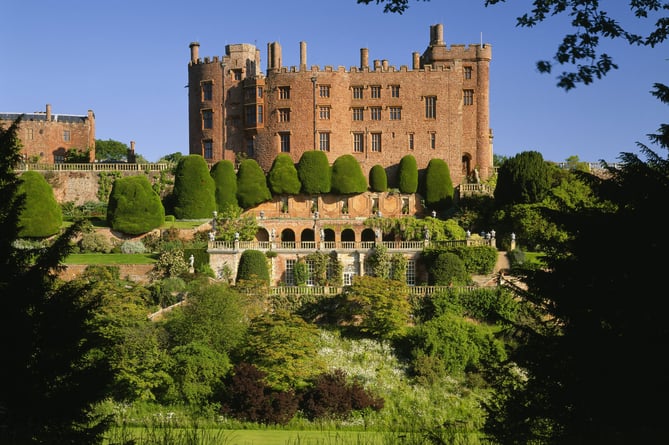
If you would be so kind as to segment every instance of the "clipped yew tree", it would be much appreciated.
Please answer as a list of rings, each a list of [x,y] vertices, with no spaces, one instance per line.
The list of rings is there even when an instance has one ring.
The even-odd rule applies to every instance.
[[[324,152],[316,150],[311,150],[303,153],[298,162],[297,169],[298,174],[302,187],[302,192],[308,194],[314,194],[329,193],[331,189],[331,170],[327,156]]]
[[[177,219],[198,219],[211,218],[212,214],[216,209],[215,192],[215,186],[214,179],[211,177],[207,163],[202,156],[193,154],[182,157],[179,161],[175,170],[174,197],[174,213]]]
[[[245,209],[253,207],[272,198],[271,193],[267,185],[267,179],[264,172],[257,162],[253,159],[245,159],[240,163],[237,175],[237,199],[240,206]]]
[[[339,157],[335,160],[332,166],[331,179],[331,192],[341,194],[355,194],[367,192],[367,181],[361,168],[356,158],[352,154],[347,154]]]
[[[418,172],[416,158],[412,155],[405,155],[400,161],[398,171],[398,187],[401,193],[416,193],[418,188]]]
[[[436,210],[449,208],[453,204],[454,190],[450,174],[449,168],[446,162],[441,159],[435,158],[430,160],[426,169],[424,191],[426,204],[428,208]]]
[[[302,187],[297,170],[290,155],[284,153],[280,153],[275,158],[268,174],[268,181],[271,193],[278,195],[295,195],[300,193]]]
[[[375,192],[384,192],[388,190],[387,174],[384,167],[376,163],[371,169],[369,175],[369,179],[370,189]]]
[[[119,178],[114,181],[107,206],[107,222],[112,229],[126,234],[135,235],[143,234],[161,226],[165,219],[165,211],[159,195],[155,191],[147,177],[142,175]]]
[[[260,281],[266,284],[269,284],[269,270],[267,262],[267,258],[263,252],[251,249],[246,249],[242,254],[239,261],[236,279],[236,282],[245,281]]]
[[[210,173],[215,182],[215,199],[218,212],[223,212],[235,209],[239,207],[237,199],[237,175],[235,171],[234,164],[229,160],[222,160],[213,165]]]
[[[20,176],[20,183],[18,191],[25,195],[25,204],[19,216],[19,227],[20,225],[19,237],[32,238],[42,238],[51,236],[59,233],[62,222],[62,211],[55,198],[53,190],[42,174],[35,171],[27,171]]]

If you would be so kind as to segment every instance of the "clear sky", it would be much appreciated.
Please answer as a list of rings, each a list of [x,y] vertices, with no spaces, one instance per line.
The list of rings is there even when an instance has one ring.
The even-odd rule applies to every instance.
[[[638,153],[637,142],[649,144],[647,134],[656,132],[667,116],[667,107],[649,93],[656,82],[669,83],[669,44],[650,49],[607,42],[605,48],[620,67],[596,83],[567,92],[557,87],[555,75],[539,74],[534,67],[538,60],[551,59],[567,28],[567,17],[553,18],[533,29],[516,27],[516,17],[531,8],[531,1],[516,1],[484,8],[484,0],[450,0],[412,1],[410,9],[402,15],[383,13],[382,6],[357,4],[355,0],[329,0],[163,1],[142,0],[80,1],[21,0],[3,2],[0,35],[0,112],[43,112],[50,103],[53,113],[83,115],[92,109],[96,117],[96,139],[135,142],[137,152],[152,162],[169,153],[188,153],[187,72],[191,41],[200,42],[200,57],[224,56],[226,44],[253,43],[261,50],[261,70],[267,67],[267,43],[280,42],[284,66],[299,66],[299,45],[302,40],[307,44],[307,65],[358,67],[361,48],[369,48],[369,61],[386,59],[391,66],[412,65],[412,52],[423,52],[429,43],[429,25],[443,23],[445,44],[492,44],[490,103],[495,155],[511,156],[530,149],[542,153],[544,159],[559,162],[574,155],[583,161],[617,161],[621,152]],[[606,4],[612,17],[629,16],[627,1],[619,0]]]

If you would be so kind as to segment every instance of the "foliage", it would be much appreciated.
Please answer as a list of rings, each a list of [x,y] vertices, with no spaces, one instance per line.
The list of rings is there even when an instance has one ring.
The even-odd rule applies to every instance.
[[[378,277],[366,276],[355,276],[352,285],[344,289],[342,296],[342,305],[339,314],[346,321],[358,327],[361,332],[380,338],[391,338],[402,333],[407,326],[410,307],[408,300],[409,290],[405,282],[396,281]]]
[[[71,148],[66,151],[64,158],[64,163],[90,163],[90,149],[85,149]]]
[[[511,204],[529,204],[542,201],[546,196],[550,187],[549,180],[549,167],[539,152],[533,151],[526,151],[517,154],[509,159],[499,168],[497,184],[494,194],[497,206],[500,207]]]
[[[218,212],[230,211],[239,207],[237,199],[237,177],[234,165],[230,160],[221,160],[213,165],[210,173],[215,183],[215,198]]]
[[[127,254],[141,254],[146,252],[146,248],[141,240],[126,240],[121,244],[120,248],[122,253]]]
[[[0,351],[3,362],[0,371],[0,442],[8,444],[49,443],[100,443],[108,426],[108,418],[94,413],[91,407],[106,398],[112,377],[106,358],[98,352],[104,341],[96,331],[93,320],[101,304],[100,300],[89,295],[87,287],[77,282],[60,283],[57,279],[58,266],[72,250],[71,241],[81,229],[81,223],[75,223],[46,248],[35,250],[19,250],[13,244],[19,233],[19,216],[25,202],[25,196],[18,193],[21,182],[14,169],[21,159],[18,131],[22,117],[18,117],[6,130],[0,123],[0,243],[0,335],[4,340]]]
[[[316,353],[318,342],[318,329],[312,324],[308,323],[298,316],[281,310],[271,313],[264,313],[252,320],[248,333],[247,339],[243,347],[242,356],[243,361],[253,364],[260,370],[266,373],[265,381],[268,386],[275,390],[283,391],[296,390],[308,386],[308,382],[315,376],[322,372],[322,364],[316,358]]]
[[[384,192],[388,190],[388,185],[387,174],[384,167],[379,164],[375,164],[371,169],[369,175],[369,181],[370,189],[375,192]]]
[[[293,269],[293,277],[295,285],[300,286],[305,286],[309,277],[309,268],[307,263],[305,259],[301,258],[295,262]]]
[[[453,204],[454,190],[448,165],[443,159],[435,158],[429,161],[426,171],[425,182],[425,201],[428,208],[436,210],[444,210],[450,208]]]
[[[297,170],[291,157],[286,153],[279,153],[275,158],[268,174],[268,183],[272,194],[277,195],[285,194],[290,195],[295,195],[300,193],[301,185]]]
[[[165,218],[165,210],[159,196],[153,189],[147,177],[141,176],[129,176],[118,179],[114,182],[107,209],[107,221],[111,228],[120,232],[132,235],[144,234],[163,225]]]
[[[20,214],[19,221],[21,229],[18,236],[32,238],[42,238],[51,236],[57,234],[60,230],[63,220],[62,215],[62,211],[56,200],[52,188],[41,173],[34,171],[27,171],[20,176],[21,182],[18,193],[25,195],[25,205]]]
[[[449,252],[443,252],[438,254],[428,269],[429,275],[429,281],[431,285],[469,285],[471,281],[471,277],[466,268],[464,263],[460,257],[453,253]]]
[[[397,175],[398,175],[397,181],[400,192],[409,194],[416,193],[418,189],[418,172],[416,158],[412,155],[405,155],[400,161]]]
[[[188,272],[189,267],[182,249],[178,248],[170,248],[172,249],[167,249],[160,252],[153,269],[153,275],[157,278],[175,277],[180,276]]]
[[[259,227],[255,217],[250,214],[242,215],[243,210],[239,207],[229,208],[217,214],[216,221],[216,239],[219,240],[231,242],[235,240],[238,234],[240,241],[250,241],[254,239]]]
[[[97,160],[118,161],[127,160],[129,149],[127,145],[121,142],[110,139],[106,140],[102,140],[96,139],[95,144],[95,159]]]
[[[269,283],[270,278],[267,259],[261,251],[250,249],[246,249],[242,254],[239,261],[236,278],[236,281],[259,281],[263,283]]]
[[[341,194],[353,194],[362,193],[367,191],[367,181],[357,160],[352,154],[346,154],[338,157],[334,162],[332,166],[331,177],[331,192]]]
[[[82,252],[91,252],[110,253],[113,247],[108,237],[101,233],[96,231],[84,233],[78,243]]]
[[[465,239],[465,231],[458,223],[455,219],[443,219],[428,217],[422,219],[406,216],[395,218],[386,217],[382,218],[368,218],[363,222],[366,227],[381,229],[382,233],[396,236],[403,240],[412,241],[417,241],[424,240],[428,236],[431,241],[461,240]]]
[[[191,219],[210,218],[216,208],[214,179],[210,176],[207,164],[203,157],[199,155],[188,155],[181,158],[176,168],[175,177],[175,182],[173,191],[174,205],[174,215],[179,219]]]
[[[310,150],[303,153],[300,158],[296,167],[302,187],[302,192],[306,194],[314,194],[329,193],[331,189],[331,170],[327,156],[324,152],[317,150]]]
[[[100,202],[107,202],[113,186],[113,183],[118,179],[122,177],[122,173],[118,171],[104,172],[98,172],[98,190],[96,195]]]
[[[263,171],[255,159],[246,159],[239,164],[239,168],[237,174],[237,200],[242,208],[247,209],[255,206],[263,202],[269,201],[272,197],[271,193],[267,185],[267,179]]]

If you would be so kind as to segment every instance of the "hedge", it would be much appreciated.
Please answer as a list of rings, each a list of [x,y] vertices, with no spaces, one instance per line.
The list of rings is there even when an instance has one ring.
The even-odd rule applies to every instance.
[[[181,158],[177,165],[175,173],[175,181],[173,194],[174,198],[174,213],[177,219],[198,219],[211,218],[213,213],[216,209],[215,192],[215,186],[214,179],[211,177],[207,163],[201,155],[188,155]]]
[[[146,233],[163,225],[165,218],[165,211],[159,196],[153,189],[151,184],[146,176],[130,176],[117,179],[113,184],[107,208],[107,222],[112,229],[126,234],[135,235]]]
[[[55,198],[53,190],[42,174],[35,171],[27,171],[20,176],[20,183],[18,189],[18,193],[25,195],[24,207],[20,213],[19,218],[20,229],[19,230],[19,236],[29,238],[42,238],[51,236],[57,234],[60,230],[63,221],[61,208]]]
[[[271,200],[272,196],[267,184],[267,179],[263,171],[255,159],[246,159],[240,163],[237,175],[237,199],[240,206],[245,209],[253,207],[263,202]]]
[[[292,159],[287,153],[280,153],[275,158],[268,175],[268,181],[270,189],[273,194],[279,195],[283,194],[294,195],[299,194],[302,186],[298,176],[298,172]]]
[[[405,155],[400,161],[398,171],[398,186],[401,193],[416,193],[418,188],[418,172],[416,158],[412,155]]]
[[[215,182],[215,199],[218,212],[222,212],[240,207],[237,200],[237,178],[234,165],[230,160],[222,160],[213,165],[210,173]]]
[[[388,190],[387,174],[384,167],[378,164],[372,167],[369,174],[369,179],[370,189],[375,192],[384,192]]]
[[[327,156],[323,151],[311,150],[303,153],[298,163],[297,168],[298,176],[302,186],[302,192],[308,194],[314,194],[329,193],[331,189],[331,170]]]
[[[367,181],[357,160],[353,155],[347,154],[339,157],[335,160],[332,167],[331,182],[331,192],[341,194],[353,194],[362,193],[367,191]]]
[[[425,201],[428,208],[437,210],[442,209],[447,209],[453,205],[454,190],[448,165],[444,160],[436,158],[430,160],[426,169],[425,184]]]
[[[255,281],[260,280],[267,284],[268,284],[270,279],[266,256],[263,252],[256,250],[249,249],[244,251],[241,255],[237,271],[236,282],[245,281],[243,280]]]

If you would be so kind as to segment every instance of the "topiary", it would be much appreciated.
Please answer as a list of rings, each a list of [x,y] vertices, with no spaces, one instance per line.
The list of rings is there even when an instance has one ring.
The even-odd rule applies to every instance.
[[[308,194],[314,194],[329,193],[331,189],[331,170],[327,156],[324,152],[315,150],[303,152],[296,168],[302,187],[301,192]]]
[[[237,197],[239,205],[245,209],[253,207],[272,198],[271,193],[267,185],[267,179],[264,172],[256,161],[252,159],[246,159],[240,163],[237,175]]]
[[[48,237],[58,233],[62,224],[62,211],[54,196],[53,190],[42,174],[35,171],[27,171],[20,176],[20,182],[17,193],[25,195],[25,199],[24,206],[19,215],[19,237],[38,238]]]
[[[174,213],[177,219],[199,219],[210,218],[214,210],[216,210],[215,191],[215,185],[214,180],[211,176],[206,162],[201,155],[187,155],[180,159],[175,172],[175,181],[173,193],[174,207]]]
[[[268,181],[271,192],[276,195],[283,194],[295,195],[300,193],[301,187],[301,183],[299,179],[297,170],[291,157],[285,153],[281,153],[276,156],[268,175]]]
[[[385,170],[382,165],[377,164],[372,167],[369,174],[369,179],[370,189],[375,192],[383,192],[387,191],[388,187],[387,180],[387,175]]]
[[[353,155],[347,154],[339,157],[335,160],[332,166],[331,183],[331,192],[342,194],[352,194],[367,192],[367,182],[360,166],[356,158]]]
[[[128,234],[135,235],[143,234],[161,226],[165,220],[165,211],[159,196],[154,190],[146,176],[130,176],[118,179],[114,182],[107,209],[107,222],[112,229]]]
[[[249,281],[261,281],[268,284],[270,277],[266,258],[262,251],[248,249],[243,252],[240,258],[238,267],[236,280],[237,282],[246,280]]]
[[[222,160],[213,165],[210,173],[215,182],[215,199],[218,211],[222,212],[228,209],[234,209],[239,207],[237,199],[237,178],[234,165],[230,160]]]
[[[428,208],[436,210],[449,208],[453,205],[454,190],[448,165],[444,160],[436,158],[430,160],[426,170],[424,191],[425,201]]]
[[[405,155],[400,161],[398,171],[398,187],[401,193],[416,193],[418,188],[418,172],[416,158],[412,155]]]
[[[430,285],[468,285],[471,280],[471,276],[467,271],[464,261],[454,253],[448,252],[443,252],[436,257],[429,268]]]

